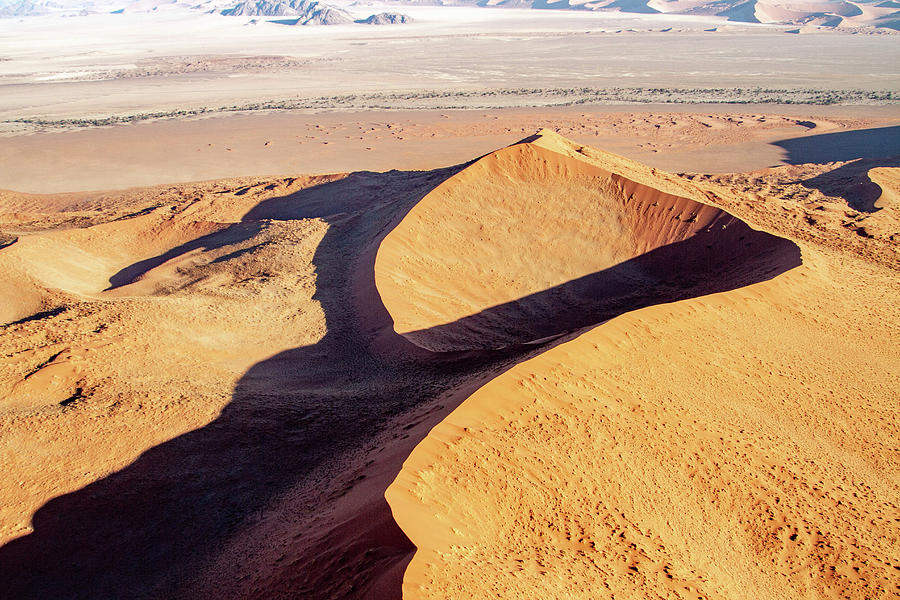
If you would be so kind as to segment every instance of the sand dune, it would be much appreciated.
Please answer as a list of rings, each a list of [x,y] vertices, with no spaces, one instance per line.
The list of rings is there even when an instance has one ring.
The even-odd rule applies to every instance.
[[[853,305],[874,299],[805,267],[778,284],[766,283],[738,292],[631,313],[513,369],[474,394],[415,450],[388,494],[397,520],[419,549],[405,577],[404,598],[458,598],[494,594],[507,598],[541,591],[554,597],[583,598],[586,589],[628,598],[662,597],[763,598],[808,597],[893,598],[896,527],[889,515],[896,510],[896,470],[888,456],[895,421],[896,348],[888,338],[872,343],[858,331],[880,328],[884,312],[874,315]],[[854,331],[821,325],[838,302],[840,319],[854,320]],[[896,279],[876,278],[878,284],[896,287]]]
[[[879,186],[881,193],[879,197],[873,205],[877,208],[897,208],[900,201],[900,168],[894,167],[879,167],[869,170],[868,175],[869,179],[874,183]]]
[[[728,225],[745,228],[736,237],[758,247],[749,253],[716,249],[724,270],[678,270],[686,261],[665,264],[685,280],[692,274],[721,279],[723,271],[741,280],[675,303],[665,296],[636,304],[636,309],[514,367],[472,395],[420,443],[387,493],[395,518],[419,549],[404,578],[404,598],[528,597],[537,592],[554,597],[776,598],[797,597],[885,598],[894,596],[896,525],[889,515],[896,511],[896,467],[888,457],[896,427],[896,314],[874,299],[897,286],[896,273],[842,257],[841,251],[802,244],[803,265],[795,245],[751,229],[735,219]],[[620,248],[636,238],[651,247],[669,240],[649,217],[615,231],[584,227],[598,237],[580,243],[578,226],[562,229],[529,203],[519,209],[535,222],[523,232],[521,217],[501,236],[468,231],[464,239],[441,239],[434,224],[454,232],[457,222],[511,202],[528,203],[531,184],[514,171],[539,165],[548,158],[515,146],[480,161],[447,182],[412,211],[382,245],[385,265],[375,271],[386,303],[402,333],[495,300],[479,298],[459,307],[468,290],[499,289],[497,294],[520,294],[511,285],[532,282],[531,269],[551,278],[580,258],[615,261],[629,256],[604,257],[605,247]],[[564,202],[540,193],[558,211],[581,216],[580,200],[607,216],[620,214],[624,198],[646,211],[650,200],[675,205],[677,199],[635,184],[611,209],[579,189]],[[482,329],[468,328],[472,340],[537,318],[565,328],[553,313],[508,312]],[[719,210],[692,203],[701,229],[723,222]],[[535,144],[571,155],[580,149],[547,135]],[[486,184],[488,166],[506,181],[505,194]],[[585,172],[592,156],[605,167],[617,159],[588,151],[581,161]],[[485,264],[502,284],[489,285],[474,266]],[[543,241],[562,231],[575,232],[555,248]],[[470,172],[485,197],[460,178]],[[572,165],[560,157],[569,181],[577,179]],[[672,230],[689,237],[691,229],[681,223]],[[436,287],[434,272],[443,274],[444,287]],[[515,153],[506,170],[496,166]],[[656,184],[664,188],[671,182],[661,175]],[[591,311],[587,296],[579,314]],[[711,235],[714,243],[736,242]],[[556,304],[565,314],[565,295]]]
[[[673,175],[544,131],[463,165],[429,170],[231,179],[111,192],[40,195],[0,192],[0,450],[5,470],[0,489],[0,596],[15,598],[398,598],[566,597],[889,598],[896,586],[898,319],[896,160],[868,153],[825,164],[794,164],[743,173]],[[721,132],[720,144],[733,144],[734,117],[665,115],[629,125],[659,131],[660,149],[694,126]],[[815,144],[851,149],[837,133]],[[777,118],[776,132],[801,126],[798,119]],[[784,146],[798,163],[803,144]],[[822,129],[840,130],[840,122],[821,119]],[[738,119],[764,127],[767,117]]]
[[[646,171],[637,182],[614,170],[616,163],[628,161],[576,145],[551,132],[543,130],[533,141],[517,144],[478,160],[425,197],[381,245],[375,269],[379,292],[393,316],[396,330],[418,345],[437,351],[501,347],[566,334],[640,307],[730,289],[769,278],[799,264],[799,250],[791,243],[752,229],[726,212],[684,197],[663,192],[665,181]]]

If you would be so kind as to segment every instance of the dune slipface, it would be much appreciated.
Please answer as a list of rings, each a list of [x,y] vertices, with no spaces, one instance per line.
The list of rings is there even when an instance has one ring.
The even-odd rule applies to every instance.
[[[661,188],[667,183],[646,169],[646,184],[611,170],[620,158],[605,154],[606,165],[585,153],[598,153],[575,145],[547,130],[534,138],[482,157],[424,198],[381,244],[375,269],[378,289],[395,322],[395,331],[432,352],[495,348],[537,341],[572,332],[637,308],[727,290],[769,278],[801,263],[799,250],[792,242],[754,229],[722,210],[653,187],[654,179]]]

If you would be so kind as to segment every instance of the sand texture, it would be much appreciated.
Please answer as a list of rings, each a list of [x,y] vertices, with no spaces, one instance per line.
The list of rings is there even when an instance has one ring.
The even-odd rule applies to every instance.
[[[48,194],[0,193],[0,598],[536,598],[890,598],[900,582],[898,446],[900,189],[888,122],[850,121],[754,115],[758,127],[774,122],[778,135],[745,136],[732,122],[700,114],[678,117],[684,127],[723,124],[703,142],[705,153],[746,143],[764,153],[771,140],[790,160],[764,169],[748,154],[746,169],[673,174],[547,130],[467,155],[468,163],[428,170],[244,177],[113,191]],[[810,122],[835,124],[817,138],[783,131]],[[700,143],[678,137],[673,128],[660,133],[659,146]],[[831,159],[803,161],[813,153],[831,148]]]

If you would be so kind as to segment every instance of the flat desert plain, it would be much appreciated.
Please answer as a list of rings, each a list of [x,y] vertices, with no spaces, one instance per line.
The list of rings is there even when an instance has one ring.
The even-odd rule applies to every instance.
[[[548,126],[577,142],[603,148],[661,169],[712,173],[759,169],[778,165],[896,155],[900,110],[895,106],[677,105],[643,105],[607,106],[591,105],[495,109],[315,111],[248,112],[203,116],[184,120],[160,119],[107,127],[82,127],[0,138],[0,179],[7,188],[33,193],[73,192],[243,176],[306,174],[368,170],[383,171],[397,168],[427,170],[468,161]]]
[[[210,69],[191,60],[134,63],[142,46],[138,15],[103,15],[72,35],[73,45],[106,23],[133,23],[60,70],[65,55],[27,32],[47,31],[47,16],[3,26],[6,77],[0,87],[0,437],[0,598],[466,599],[470,598],[895,599],[900,583],[900,311],[900,111],[889,99],[897,62],[854,59],[853,48],[895,56],[895,35],[792,34],[767,26],[743,26],[723,53],[763,52],[778,40],[821,40],[816,60],[844,47],[847,58],[831,69],[797,59],[783,69],[816,81],[759,91],[767,72],[740,75],[740,88],[711,88],[716,54],[701,59],[708,18],[688,17],[682,31],[654,31],[676,16],[598,15],[677,42],[657,60],[678,61],[677,48],[695,48],[697,69],[652,92],[573,80],[625,76],[559,41],[600,35],[565,13],[539,11],[545,22],[512,9],[508,18],[549,51],[508,67],[519,78],[531,64],[550,81],[522,89],[435,84],[454,66],[491,64],[481,53],[451,61],[442,49],[428,71],[423,52],[396,53],[396,67],[422,73],[405,95],[384,68],[365,95],[340,92],[344,70],[315,74],[324,64],[282,52],[288,30],[304,43],[344,44],[350,61],[360,34],[308,34],[274,24],[241,25],[264,50]],[[223,55],[194,24],[179,19],[165,56]],[[464,43],[449,37],[456,23],[430,42],[464,50],[470,41],[510,53],[519,42],[488,28]],[[640,53],[646,39],[613,23],[604,33]],[[843,94],[858,104],[798,105],[811,94]],[[395,40],[378,29],[374,65]],[[288,57],[255,71],[245,57]],[[598,102],[623,93],[641,96],[630,105]],[[296,93],[304,76],[323,88]]]
[[[0,133],[23,133],[43,127],[169,115],[277,108],[311,109],[490,108],[608,102],[698,102],[881,103],[897,92],[900,58],[897,31],[889,28],[845,29],[807,27],[795,34],[790,26],[733,22],[710,16],[438,6],[351,4],[355,17],[383,10],[400,11],[414,20],[402,26],[366,26],[357,24],[311,27],[282,25],[276,17],[229,17],[188,9],[177,2],[120,14],[52,15],[0,20]]]

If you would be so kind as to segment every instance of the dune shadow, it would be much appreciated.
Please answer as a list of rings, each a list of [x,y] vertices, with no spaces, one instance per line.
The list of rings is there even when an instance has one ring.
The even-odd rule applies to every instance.
[[[665,279],[653,264],[708,262],[709,251],[702,239],[674,250],[678,257],[647,258],[645,263],[625,265],[541,292],[519,304],[527,308],[494,307],[475,317],[480,332],[503,321],[556,319],[567,327],[552,330],[555,339],[538,344],[511,344],[502,349],[433,353],[394,332],[392,321],[375,288],[374,265],[378,245],[420,199],[463,166],[426,172],[360,173],[260,203],[245,216],[245,223],[197,240],[121,271],[110,284],[121,285],[182,252],[228,243],[254,231],[259,220],[320,217],[330,225],[313,258],[318,280],[315,296],[325,315],[327,333],[316,344],[288,350],[254,365],[239,379],[229,404],[212,423],[147,450],[130,465],[83,488],[46,502],[33,516],[33,532],[0,547],[0,598],[189,598],[185,586],[240,531],[274,501],[299,484],[320,485],[319,477],[346,454],[376,441],[390,421],[458,387],[483,381],[575,333],[565,328],[581,328],[661,299],[634,289],[607,306],[584,315],[528,310],[527,306],[567,306],[560,298],[610,294],[612,287],[626,285],[637,267],[683,291],[678,299],[733,288],[770,278],[799,263],[799,249],[777,246],[794,258],[771,267],[742,269],[740,261],[730,263],[737,274],[721,284],[703,285],[703,265],[696,266],[695,280],[686,285],[687,269]],[[408,559],[412,545],[391,520],[375,549],[363,537],[341,557],[315,557],[294,567],[289,598],[366,598],[365,585],[347,588],[348,571],[362,583]],[[390,515],[383,497],[372,510]],[[454,325],[460,332],[472,331],[471,321]],[[222,582],[222,597],[228,597],[227,582]]]
[[[892,167],[900,166],[900,125],[860,130],[835,132],[783,140],[772,143],[786,151],[785,161],[792,164],[843,162],[849,163],[834,170],[800,182],[806,187],[819,190],[825,195],[843,198],[853,209],[864,212],[873,212],[878,209],[873,205],[881,193],[880,188],[869,179],[867,174],[870,169],[881,166]]]
[[[248,369],[235,388],[230,402],[212,423],[149,449],[129,466],[81,489],[49,501],[33,516],[33,533],[0,547],[0,598],[178,598],[198,566],[209,561],[246,520],[329,461],[372,440],[385,420],[445,390],[465,369],[435,368],[427,386],[402,373],[416,372],[421,352],[386,359],[366,344],[372,336],[391,327],[386,310],[380,308],[373,277],[370,286],[357,273],[374,273],[374,251],[379,241],[416,202],[455,170],[446,169],[429,172],[362,173],[260,203],[239,223],[123,269],[110,279],[112,286],[125,285],[156,266],[193,250],[250,240],[264,219],[322,218],[330,225],[313,258],[317,274],[316,299],[325,314],[327,333],[318,343],[281,353]],[[323,588],[306,597],[336,597],[333,591]],[[348,214],[349,202],[358,202],[358,212]]]
[[[820,163],[894,157],[900,154],[900,125],[860,130],[835,132],[780,140],[772,143],[786,151],[785,161],[791,164]]]
[[[157,256],[139,261],[120,270],[109,278],[109,286],[106,291],[127,285],[136,281],[144,274],[168,261],[196,250],[210,250],[232,244],[240,243],[253,238],[261,229],[258,223],[245,223],[233,224],[219,231],[197,238],[173,248]]]
[[[457,320],[451,323],[403,334],[414,343],[433,350],[489,349],[547,339],[591,327],[625,313],[642,308],[735,289],[770,279],[801,264],[801,251],[793,242],[768,233],[755,230],[733,217],[725,229],[716,224],[684,240],[662,246],[605,269]]]
[[[819,190],[825,195],[843,198],[851,208],[862,212],[871,213],[880,210],[875,204],[882,194],[882,188],[870,179],[868,174],[871,169],[878,167],[900,167],[900,155],[891,158],[871,159],[861,159],[851,162],[833,170],[800,182],[806,187]]]
[[[4,325],[0,326],[5,329],[14,326],[33,321],[40,320],[61,314],[68,309],[64,305],[47,310],[40,311],[30,315],[8,323]]]

